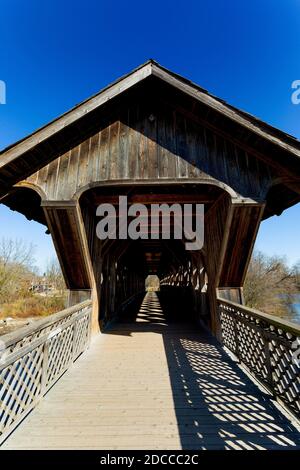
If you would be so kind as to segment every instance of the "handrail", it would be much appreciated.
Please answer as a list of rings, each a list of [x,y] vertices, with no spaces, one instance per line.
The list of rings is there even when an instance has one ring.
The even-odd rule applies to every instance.
[[[248,307],[222,298],[218,295],[217,299],[219,310],[219,316],[221,328],[222,342],[250,372],[261,383],[298,418],[300,417],[300,325]]]
[[[278,317],[244,305],[236,303],[237,302],[230,301],[219,296],[217,296],[217,301],[239,309],[240,310],[250,314],[254,317],[263,320],[267,320],[271,324],[286,331],[296,335],[300,335],[300,324],[283,319]]]
[[[32,324],[21,327],[16,330],[6,334],[0,336],[2,347],[6,348],[30,335],[39,331],[51,325],[56,322],[77,312],[78,310],[92,305],[92,300],[87,300],[85,301],[43,318],[39,320],[34,321]]]
[[[92,301],[88,300],[38,321],[35,324],[23,327],[16,331],[0,337],[1,344],[0,369],[0,443],[4,440],[7,436],[18,424],[36,405],[43,396],[88,346],[90,340],[92,305]]]

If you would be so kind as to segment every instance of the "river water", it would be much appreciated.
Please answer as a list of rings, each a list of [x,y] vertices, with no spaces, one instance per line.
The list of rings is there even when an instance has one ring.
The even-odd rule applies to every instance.
[[[295,301],[292,305],[295,312],[292,318],[292,321],[299,323],[300,323],[300,295],[296,295],[295,297]]]

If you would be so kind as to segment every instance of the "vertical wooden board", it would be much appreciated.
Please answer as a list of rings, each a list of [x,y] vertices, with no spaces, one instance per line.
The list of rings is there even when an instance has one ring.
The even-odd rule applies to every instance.
[[[108,179],[109,169],[109,142],[110,126],[106,126],[108,127],[103,128],[101,132],[100,143],[100,161],[99,176],[99,180],[104,180],[104,181]]]
[[[99,154],[100,136],[100,132],[99,132],[90,138],[90,153],[88,165],[88,176],[87,178],[88,182],[94,182],[98,180],[99,166]]]
[[[147,139],[145,135],[145,119],[143,116],[140,121],[140,131],[139,146],[138,150],[139,166],[139,170],[138,179],[142,179],[146,178],[146,169],[147,147]]]
[[[128,124],[129,128],[128,133],[128,175],[130,179],[138,178],[139,170],[139,142],[140,138],[139,127],[139,114],[138,105],[131,107],[128,111]]]
[[[39,170],[38,174],[38,178],[37,182],[38,186],[39,186],[43,189],[47,196],[47,198],[49,198],[47,190],[47,183],[49,167],[49,164]]]
[[[78,145],[71,150],[69,161],[69,171],[68,180],[66,185],[64,188],[63,192],[64,196],[63,199],[67,199],[71,198],[74,193],[76,192],[77,184],[77,178],[79,162],[79,154],[80,150]]]
[[[255,195],[256,191],[256,178],[252,172],[253,170],[253,161],[252,156],[245,152],[246,172],[244,172],[243,176],[245,181],[245,185],[242,185],[249,190],[250,188],[250,194],[251,194]]]
[[[56,198],[59,199],[63,199],[64,197],[64,189],[68,183],[68,170],[69,162],[70,152],[67,152],[67,153],[61,156],[61,159],[59,172],[57,186]]]
[[[223,157],[223,152],[218,156],[217,141],[216,134],[208,129],[206,131],[206,141],[208,145],[208,165],[210,169],[210,175],[217,179],[219,174],[220,175],[221,182],[224,178],[224,163],[222,159]]]
[[[219,181],[226,183],[226,184],[230,184],[229,163],[226,152],[226,149],[224,145],[224,139],[215,134],[214,135],[214,151],[216,170],[221,176]]]
[[[187,177],[187,159],[188,151],[187,153],[186,130],[186,121],[184,116],[180,112],[176,112],[176,136],[177,158],[178,165],[177,169],[178,173],[177,174],[178,178],[183,178]]]
[[[57,171],[59,163],[59,159],[57,159],[50,163],[47,178],[47,193],[50,199],[54,199],[55,198],[57,179]]]
[[[91,259],[92,261],[95,254],[94,251],[94,241],[96,237],[97,239],[96,232],[96,226],[95,207],[85,206],[81,208],[82,218],[83,220],[86,237],[88,247]]]
[[[176,135],[176,113],[172,109],[168,108],[167,109],[164,119],[165,119],[165,130],[166,144],[168,163],[168,172],[167,176],[171,179],[176,178],[177,174],[177,165],[178,163],[177,158]]]
[[[117,177],[120,179],[127,179],[129,174],[128,165],[128,139],[129,135],[128,120],[128,109],[121,113],[120,119],[119,138],[119,144],[118,142],[119,150],[117,156],[119,161],[118,165],[118,173]]]
[[[207,128],[203,127],[199,129],[199,139],[200,145],[198,157],[197,161],[199,162],[198,164],[202,171],[204,171],[206,174],[211,176],[210,171],[210,166],[209,159],[210,153],[207,144],[207,136],[206,129]]]
[[[247,159],[245,151],[237,146],[236,147],[236,157],[237,165],[239,172],[239,177],[240,181],[239,186],[244,192],[246,188],[249,188],[248,183],[249,174],[248,169],[248,159]]]
[[[239,168],[236,161],[236,146],[232,143],[231,142],[224,139],[222,139],[223,141],[223,148],[224,158],[227,168],[227,183],[232,187],[239,188],[240,183],[240,179]]]
[[[259,197],[261,185],[260,187],[260,180],[259,169],[257,159],[254,155],[251,155],[247,152],[245,152],[245,155],[247,163],[247,172],[244,178],[245,182],[245,187],[248,192],[248,196],[249,195],[255,198],[255,197]]]
[[[196,126],[195,126],[191,123],[187,123],[187,141],[189,161],[188,160],[187,168],[188,172],[187,175],[189,178],[193,178],[201,176],[201,172],[199,168],[198,170],[197,163],[197,131]]]
[[[101,252],[102,242],[95,236],[93,240],[93,245],[92,252],[93,254],[92,259],[95,278],[99,292],[100,290],[101,284],[101,280],[102,266],[103,260],[101,254]],[[100,297],[98,301],[101,301]]]
[[[166,117],[165,119],[166,111],[164,105],[157,116],[157,138],[158,150],[157,148],[158,156],[157,154],[158,162],[158,174],[159,178],[168,178],[168,154],[166,134]]]
[[[213,177],[215,177],[216,173],[215,166],[215,159],[213,158],[214,146],[214,141],[213,134],[209,129],[205,128],[204,131],[205,145],[206,153],[205,164],[207,173]]]
[[[57,160],[57,165],[55,181],[55,199],[57,199],[57,195],[60,184],[60,179],[61,171],[60,173],[61,165],[61,155]]]
[[[258,196],[263,198],[264,196],[263,192],[268,185],[271,184],[273,178],[273,174],[272,173],[273,169],[271,168],[263,162],[258,159],[256,159],[257,169],[257,181],[258,185],[257,192],[260,195]]]
[[[119,138],[120,122],[121,121],[117,120],[110,125],[109,144],[109,179],[113,180],[118,178],[119,174],[119,166],[120,162],[119,157]]]
[[[141,132],[143,135],[143,153],[142,151],[143,156],[142,167],[141,165],[142,173],[141,178],[148,179],[149,161],[148,146],[149,140],[148,136],[149,132],[149,126],[148,128],[149,123],[148,118],[149,114],[149,108],[144,106],[144,107],[141,106],[140,110],[142,118],[141,121],[141,125],[142,127]]]
[[[187,156],[187,176],[189,177],[193,177],[194,173],[195,166],[196,160],[195,137],[193,130],[193,127],[190,122],[186,119],[186,134]]]
[[[195,174],[195,176],[207,176],[207,149],[205,145],[205,131],[203,127],[199,125],[198,125],[194,128],[195,136],[195,153],[196,165],[195,165],[199,173]]]
[[[147,132],[147,145],[148,149],[147,156],[147,178],[152,179],[156,179],[158,176],[158,153],[157,148],[158,150],[157,141],[157,116],[151,114],[146,118]]]
[[[80,188],[84,187],[87,184],[88,180],[87,178],[89,161],[90,151],[90,139],[87,139],[81,143],[80,148],[80,152],[78,170],[77,187]]]

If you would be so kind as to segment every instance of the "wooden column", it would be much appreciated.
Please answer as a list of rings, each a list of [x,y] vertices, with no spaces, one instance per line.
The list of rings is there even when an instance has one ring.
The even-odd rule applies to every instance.
[[[230,218],[226,233],[224,237],[222,256],[222,260],[217,275],[217,285],[220,289],[235,290],[240,292],[233,293],[234,298],[231,300],[243,302],[241,289],[244,283],[249,263],[252,253],[258,230],[263,214],[265,205],[261,203],[237,202],[232,202],[230,209]]]
[[[231,200],[229,196],[224,194],[220,197],[219,197],[205,215],[205,232],[204,249],[205,263],[207,271],[208,279],[207,293],[210,315],[210,327],[212,332],[216,337],[220,338],[220,326],[218,317],[216,295],[218,272],[222,263],[224,249],[222,249],[227,235],[231,217],[230,214]]]
[[[213,334],[220,338],[220,328],[216,298],[218,292],[228,298],[228,296],[233,300],[242,303],[242,288],[259,226],[263,214],[264,204],[253,201],[233,200],[229,197],[224,195],[219,198],[208,212],[205,221],[205,254],[208,277],[208,293],[211,318],[211,327]]]
[[[93,273],[90,252],[88,246],[87,238],[80,207],[78,202],[74,201],[43,201],[42,204],[46,219],[48,228],[51,234],[67,287],[70,291],[69,297],[70,305],[80,301],[87,297],[89,290],[92,296],[93,304],[92,333],[99,331],[98,318],[98,302],[95,279]]]

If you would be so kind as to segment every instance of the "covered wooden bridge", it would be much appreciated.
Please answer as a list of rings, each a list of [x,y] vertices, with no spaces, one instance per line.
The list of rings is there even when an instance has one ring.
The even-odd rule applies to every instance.
[[[300,447],[300,435],[291,420],[299,418],[299,362],[297,358],[297,339],[300,335],[300,327],[243,306],[243,284],[258,229],[262,220],[276,215],[300,201],[300,143],[294,138],[231,106],[151,60],[36,132],[0,153],[0,202],[42,224],[52,237],[69,292],[69,308],[30,327],[2,337],[0,399],[0,430],[4,448],[284,448]],[[119,195],[127,196],[129,204],[204,204],[204,245],[201,250],[187,251],[182,240],[151,238],[147,228],[142,229],[140,239],[100,240],[96,235],[96,208],[103,203],[117,204]],[[145,295],[145,278],[154,273],[160,278],[160,292]],[[233,353],[236,363],[224,351],[221,344]],[[33,407],[32,413],[14,430]],[[258,382],[254,385],[245,371]],[[289,415],[282,415],[282,405]],[[91,347],[86,351],[92,335]]]

